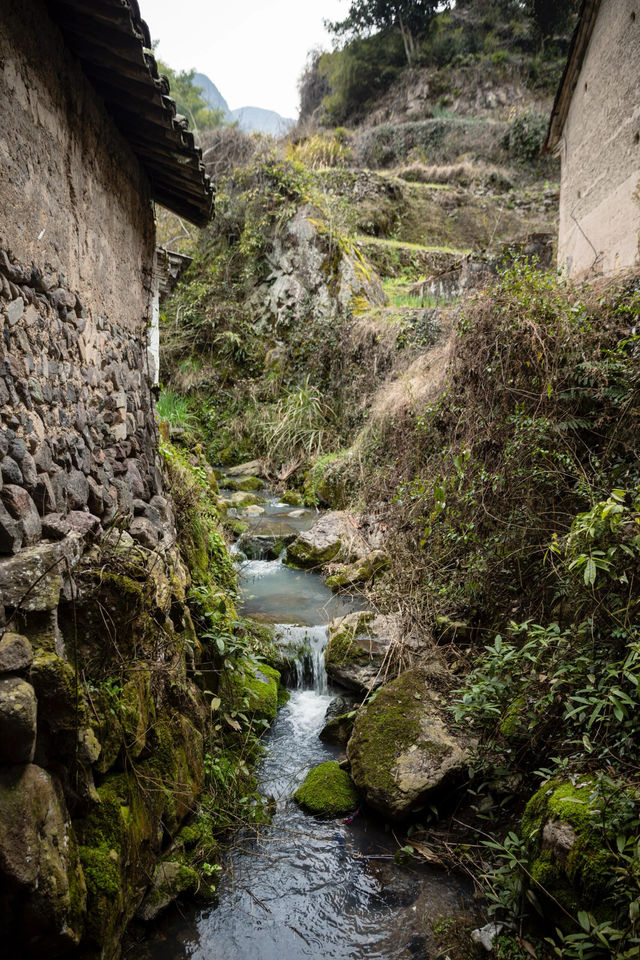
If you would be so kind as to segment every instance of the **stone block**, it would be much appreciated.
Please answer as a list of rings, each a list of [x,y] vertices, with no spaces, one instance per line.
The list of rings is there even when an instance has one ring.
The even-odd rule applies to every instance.
[[[0,554],[14,554],[19,552],[22,546],[23,538],[23,532],[19,523],[13,519],[0,500]],[[2,489],[0,486],[0,494]]]
[[[22,487],[12,484],[5,484],[0,494],[5,508],[14,519],[20,522],[23,533],[23,543],[28,546],[38,542],[42,535],[41,521],[35,504],[28,492]]]
[[[0,640],[0,673],[6,673],[19,672],[26,669],[31,665],[33,658],[33,651],[30,643],[27,638],[15,633],[5,633]]]
[[[23,764],[32,762],[35,750],[37,723],[37,702],[34,688],[24,679],[17,677],[0,677],[0,764]]]
[[[19,466],[15,460],[9,456],[5,456],[0,463],[0,470],[4,483],[20,485],[23,481],[22,473]]]
[[[0,593],[6,607],[20,606],[24,612],[52,610],[58,606],[61,590],[69,570],[73,569],[81,555],[83,540],[78,534],[71,533],[58,543],[41,542],[34,546],[25,547],[18,555],[0,560]]]

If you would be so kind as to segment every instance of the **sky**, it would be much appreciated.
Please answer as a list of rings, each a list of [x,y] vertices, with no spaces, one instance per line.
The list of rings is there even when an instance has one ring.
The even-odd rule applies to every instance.
[[[323,19],[343,19],[349,7],[348,0],[139,0],[141,14],[149,26],[152,39],[160,41],[156,54],[175,70],[194,69],[209,76],[233,109],[245,106],[256,106],[277,111],[283,116],[296,118],[298,110],[297,82],[306,61],[308,50],[319,45],[330,50],[332,40],[323,27]]]

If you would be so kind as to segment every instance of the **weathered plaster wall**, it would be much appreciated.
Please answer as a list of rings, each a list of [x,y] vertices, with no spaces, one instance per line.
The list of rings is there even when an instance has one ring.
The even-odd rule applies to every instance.
[[[64,49],[59,31],[51,21],[41,0],[0,0],[0,94],[4,108],[0,134],[0,162],[2,166],[2,186],[0,190],[0,229],[17,259],[29,266],[33,261],[46,275],[62,273],[69,287],[79,292],[86,307],[136,331],[147,313],[154,240],[154,227],[147,184],[138,161],[110,119],[78,65]]]
[[[133,532],[149,547],[167,532],[149,502],[162,491],[157,461],[157,439],[148,379],[147,328],[151,319],[155,229],[147,179],[131,149],[114,125],[74,58],[68,53],[41,0],[19,3],[0,0],[0,94],[5,120],[0,127],[0,497],[0,621],[5,607],[13,607],[6,592],[16,564],[2,558],[69,531],[69,525],[84,529],[110,523],[117,515],[134,519]]]
[[[560,147],[562,163],[558,265],[574,277],[590,272],[609,274],[638,263],[639,257],[640,219],[640,2],[636,0],[603,0],[565,125]]]

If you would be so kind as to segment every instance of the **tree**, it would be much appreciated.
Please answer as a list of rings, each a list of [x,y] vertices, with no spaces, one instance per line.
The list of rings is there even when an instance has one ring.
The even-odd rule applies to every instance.
[[[434,0],[352,0],[347,17],[342,21],[327,23],[328,29],[337,35],[344,35],[355,37],[366,35],[373,31],[396,29],[400,31],[408,64],[412,66],[416,53],[415,37],[426,31],[436,12],[449,4]]]
[[[573,23],[578,5],[577,0],[526,0],[526,8],[534,23],[539,34],[543,41],[557,33],[563,33],[569,30]]]

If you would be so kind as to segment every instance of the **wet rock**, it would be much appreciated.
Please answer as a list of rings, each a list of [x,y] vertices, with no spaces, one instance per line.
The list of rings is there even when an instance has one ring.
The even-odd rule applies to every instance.
[[[244,555],[250,560],[259,559],[273,560],[278,558],[287,544],[294,541],[296,534],[281,537],[253,535],[247,532],[242,535],[238,541],[238,546]]]
[[[137,912],[137,917],[145,922],[150,922],[156,919],[160,913],[181,895],[187,891],[196,889],[199,883],[198,875],[194,869],[176,861],[166,861],[158,864],[155,869],[149,889]]]
[[[352,734],[355,718],[355,711],[350,711],[327,720],[319,734],[319,739],[325,742],[340,746],[346,746]]]
[[[34,955],[40,943],[43,957],[61,954],[79,943],[83,930],[86,905],[86,890],[75,838],[58,781],[37,765],[27,765],[0,770],[0,863],[4,876],[4,891],[7,903],[13,905],[7,912],[3,935],[11,940],[17,937],[26,955]]]
[[[390,566],[389,556],[383,551],[377,550],[371,552],[351,565],[345,566],[341,569],[327,578],[326,583],[333,591],[370,581],[378,574]]]
[[[258,498],[255,494],[247,492],[242,492],[238,491],[227,496],[221,498],[223,502],[234,508],[243,508],[249,506],[258,505]]]
[[[325,657],[325,667],[329,676],[338,683],[363,694],[384,682],[402,637],[402,630],[399,618],[365,611],[349,614],[333,621],[329,626],[329,639]]]
[[[321,516],[311,529],[300,534],[287,550],[287,561],[292,565],[304,568],[314,568],[321,567],[333,561],[350,562],[367,553],[368,546],[358,529],[357,518],[345,512],[334,511]]]
[[[467,774],[471,742],[452,729],[445,703],[432,688],[434,673],[423,667],[408,670],[379,690],[375,699],[359,711],[347,749],[354,783],[369,805],[391,819],[401,820],[426,803],[457,785]]]
[[[0,764],[19,764],[30,763],[34,757],[36,737],[37,703],[34,688],[24,679],[17,677],[0,677]]]
[[[20,523],[23,535],[23,543],[28,546],[36,543],[42,537],[42,528],[40,518],[35,504],[26,490],[22,487],[12,484],[5,484],[0,494],[3,503],[6,509],[13,518]]]
[[[232,491],[248,492],[260,490],[264,487],[264,481],[254,476],[240,476],[236,478],[230,477],[225,479],[223,482],[225,488]]]
[[[340,767],[339,763],[335,761],[329,761],[311,769],[307,775],[303,783],[294,794],[294,800],[307,811],[319,817],[336,817],[347,814],[357,808],[359,803],[358,793],[348,773]]]
[[[257,517],[262,516],[265,512],[264,508],[258,505],[250,505],[243,510],[243,514],[248,517]]]
[[[33,651],[30,642],[26,637],[13,633],[5,633],[0,640],[0,673],[19,672],[28,668],[33,660]]]

